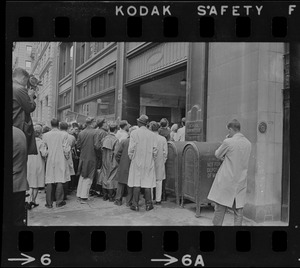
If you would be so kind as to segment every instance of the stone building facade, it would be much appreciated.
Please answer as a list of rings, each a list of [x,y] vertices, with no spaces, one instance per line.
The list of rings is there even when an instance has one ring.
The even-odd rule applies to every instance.
[[[226,135],[226,123],[231,119],[236,118],[241,122],[242,132],[252,143],[252,151],[249,166],[247,190],[247,200],[245,208],[245,216],[258,222],[288,220],[287,214],[289,193],[289,177],[282,167],[288,165],[283,158],[283,152],[289,142],[283,128],[288,111],[284,113],[284,59],[286,52],[286,45],[282,43],[148,43],[144,42],[118,43],[94,43],[74,42],[74,43],[58,43],[58,64],[59,68],[56,93],[57,115],[60,120],[84,122],[86,116],[104,117],[110,120],[127,119],[132,126],[141,113],[146,113],[150,120],[159,120],[164,116],[172,123],[179,123],[182,117],[187,116],[186,137],[191,140],[215,142],[222,141]],[[199,129],[189,129],[194,121],[199,122]],[[192,118],[192,110],[196,112],[197,118]],[[194,133],[192,139],[188,133]]]
[[[29,72],[31,71],[33,59],[33,51],[32,53],[33,43],[31,42],[15,42],[13,46],[12,61],[13,59],[12,66],[13,70],[14,68],[19,67],[24,69]]]
[[[56,102],[57,80],[57,75],[58,71],[57,64],[57,58],[58,54],[57,51],[58,43],[54,42],[34,42],[32,46],[33,46],[33,61],[31,71],[31,73],[35,75],[41,81],[42,85],[38,87],[36,94],[36,108],[32,115],[33,121],[41,123],[50,126],[50,122],[52,118],[56,116]]]

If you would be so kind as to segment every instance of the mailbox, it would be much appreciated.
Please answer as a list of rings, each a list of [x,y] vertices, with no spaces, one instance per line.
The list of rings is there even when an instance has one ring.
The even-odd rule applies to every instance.
[[[168,142],[168,157],[166,163],[166,183],[165,187],[167,191],[172,192],[174,193],[176,197],[176,202],[178,206],[180,203],[180,198],[182,190],[181,191],[182,185],[181,179],[182,177],[182,156],[183,150],[187,142],[181,141],[172,141]]]
[[[182,158],[182,195],[181,206],[183,206],[183,202],[184,198],[196,203],[196,217],[200,217],[200,209],[201,205],[209,203],[207,197],[217,172],[221,164],[221,160],[217,159],[215,156],[215,152],[217,148],[222,144],[220,143],[202,142],[198,142],[188,142],[184,148]]]

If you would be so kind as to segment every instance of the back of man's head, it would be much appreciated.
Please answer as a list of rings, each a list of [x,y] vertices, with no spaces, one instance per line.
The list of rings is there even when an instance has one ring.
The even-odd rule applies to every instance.
[[[19,67],[18,67],[14,69],[12,75],[13,82],[16,82],[21,85],[25,87],[27,86],[28,81],[29,77],[29,73],[25,70]]]
[[[59,127],[60,127],[60,131],[61,130],[67,131],[68,129],[68,123],[64,122],[60,122]]]
[[[234,120],[229,121],[227,125],[228,130],[230,128],[234,130],[235,132],[239,132],[241,128],[240,122],[236,119],[232,119]]]
[[[53,128],[57,128],[59,125],[59,120],[55,118],[53,118],[50,123],[51,123],[51,127]]]
[[[128,125],[128,124],[127,120],[121,120],[119,124],[120,128],[123,129]]]
[[[163,127],[167,127],[169,123],[167,119],[166,118],[162,118],[160,121],[160,126]]]

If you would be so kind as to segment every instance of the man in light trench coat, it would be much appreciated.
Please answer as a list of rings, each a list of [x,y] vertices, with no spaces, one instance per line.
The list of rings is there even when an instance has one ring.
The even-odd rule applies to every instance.
[[[133,200],[130,209],[135,211],[139,211],[139,197],[141,188],[145,188],[145,195],[146,211],[149,211],[153,209],[153,206],[151,198],[151,190],[156,181],[155,170],[155,160],[157,156],[157,139],[154,133],[148,129],[146,126],[148,122],[148,116],[142,114],[137,120],[138,127],[140,128],[133,131],[130,136],[129,146],[128,151],[128,155],[131,161],[130,170],[129,168],[128,185],[129,187],[133,187]]]
[[[240,131],[240,124],[238,120],[234,119],[227,124],[227,128],[229,133],[223,143],[215,152],[215,156],[223,161],[223,162],[215,178],[208,196],[208,199],[215,202],[215,211],[213,221],[213,225],[222,225],[227,208],[228,207],[232,208],[234,212],[234,226],[241,226],[243,218],[243,208],[245,203],[247,180],[247,174],[248,166],[251,150],[251,143]]]

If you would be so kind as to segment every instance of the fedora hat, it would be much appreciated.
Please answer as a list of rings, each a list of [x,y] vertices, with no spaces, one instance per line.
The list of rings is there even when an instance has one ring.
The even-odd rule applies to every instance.
[[[138,122],[142,124],[147,125],[148,121],[149,120],[147,115],[143,114],[137,119]]]

